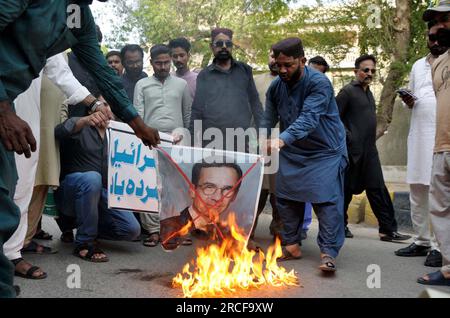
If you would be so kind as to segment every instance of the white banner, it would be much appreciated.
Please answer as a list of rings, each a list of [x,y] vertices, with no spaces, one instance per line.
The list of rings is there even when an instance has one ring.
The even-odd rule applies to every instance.
[[[108,176],[108,207],[110,208],[130,210],[136,212],[153,212],[158,213],[159,209],[156,165],[155,158],[155,152],[143,144],[140,139],[136,137],[132,129],[127,124],[111,121],[108,129],[109,135]],[[171,143],[173,139],[170,135],[160,133],[160,138],[166,145]]]

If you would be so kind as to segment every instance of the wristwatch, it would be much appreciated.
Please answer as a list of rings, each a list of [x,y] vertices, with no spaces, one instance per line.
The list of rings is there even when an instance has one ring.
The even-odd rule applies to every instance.
[[[94,100],[96,101],[92,104],[91,103],[90,110],[91,112],[95,112],[97,109],[99,107],[103,105],[103,102],[98,100]]]

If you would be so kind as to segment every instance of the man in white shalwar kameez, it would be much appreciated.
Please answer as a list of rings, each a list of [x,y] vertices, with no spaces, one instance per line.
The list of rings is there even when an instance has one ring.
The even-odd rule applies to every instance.
[[[416,62],[413,66],[410,76],[410,90],[418,98],[403,97],[403,102],[412,110],[408,140],[407,182],[410,186],[411,217],[414,229],[416,235],[412,244],[395,252],[397,256],[411,257],[416,256],[427,256],[424,266],[437,267],[442,267],[442,256],[439,250],[436,238],[430,225],[428,198],[429,194],[436,126],[436,99],[432,81],[431,66],[435,59],[446,52],[447,48],[438,45],[436,35],[440,25],[433,21],[428,24],[428,46],[430,53]]]

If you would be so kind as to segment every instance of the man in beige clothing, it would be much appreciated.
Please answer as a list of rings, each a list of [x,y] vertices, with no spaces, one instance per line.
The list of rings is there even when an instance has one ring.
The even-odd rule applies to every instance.
[[[40,130],[41,140],[38,164],[36,174],[35,184],[31,200],[28,211],[28,228],[24,245],[27,246],[32,240],[39,228],[38,226],[50,187],[59,187],[59,182],[60,166],[59,147],[54,136],[54,127],[60,123],[61,106],[66,98],[60,90],[44,76],[42,81],[41,98],[41,105],[46,105],[41,110],[41,123]]]
[[[443,258],[443,266],[440,271],[430,273],[418,279],[418,283],[429,285],[439,285],[450,286],[450,49],[435,61],[432,66],[433,86],[436,93],[437,104],[436,113],[436,134],[430,190],[429,200],[430,210],[430,217],[432,224]],[[423,18],[427,21],[435,20],[441,24],[443,30],[438,31],[438,41],[439,45],[450,47],[450,0],[441,0],[438,5],[425,11]],[[440,34],[445,34],[445,37],[441,37]]]

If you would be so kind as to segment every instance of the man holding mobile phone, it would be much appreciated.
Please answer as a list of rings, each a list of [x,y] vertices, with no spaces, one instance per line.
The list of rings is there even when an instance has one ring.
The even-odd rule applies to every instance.
[[[440,45],[437,41],[437,32],[442,26],[434,20],[428,23],[427,45],[430,51],[428,55],[417,61],[413,66],[410,76],[409,86],[411,94],[399,94],[403,101],[412,111],[408,138],[407,177],[406,181],[410,186],[410,195],[411,217],[416,236],[412,244],[395,252],[397,256],[409,257],[418,256],[427,256],[424,266],[437,267],[442,266],[442,257],[434,233],[430,227],[428,198],[429,192],[436,124],[436,99],[432,81],[431,66],[438,57],[447,51],[447,47]],[[416,95],[417,101],[412,97]]]

